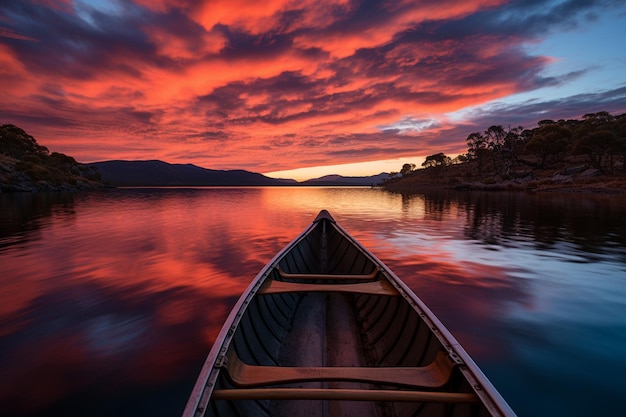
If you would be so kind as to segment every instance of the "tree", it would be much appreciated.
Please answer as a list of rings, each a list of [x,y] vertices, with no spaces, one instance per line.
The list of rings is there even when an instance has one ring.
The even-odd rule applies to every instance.
[[[487,142],[485,138],[482,133],[478,132],[473,132],[466,138],[466,142],[468,146],[468,154],[467,154],[470,159],[476,159],[479,149],[486,149]]]
[[[559,159],[563,157],[571,141],[572,133],[569,128],[556,124],[545,124],[534,131],[532,137],[526,145],[524,149],[525,153],[532,153],[540,156],[540,166],[544,167],[549,160]]]
[[[596,126],[605,126],[612,123],[615,119],[615,117],[606,111],[602,111],[595,113],[588,113],[582,116],[584,121]]]
[[[487,146],[490,150],[499,152],[503,146],[506,135],[506,131],[504,129],[501,125],[492,125],[485,131],[485,135],[487,142]]]
[[[622,156],[622,169],[626,172],[626,114],[623,114],[615,118],[615,132],[617,137],[616,142],[616,146],[617,153]]]
[[[400,172],[401,175],[404,176],[408,175],[410,173],[415,170],[416,166],[415,164],[411,163],[404,163]]]
[[[609,170],[613,169],[612,163],[614,154],[620,153],[620,120],[606,111],[596,112],[583,115],[583,121],[575,131],[575,141],[572,154],[586,154],[592,165],[598,169],[602,168],[605,156],[609,156]]]
[[[432,170],[431,172],[433,176],[439,175],[443,169],[452,163],[451,158],[447,156],[443,153],[439,153],[427,156],[425,160],[422,164],[423,167]]]
[[[511,128],[507,131],[504,140],[504,144],[501,150],[502,157],[506,159],[513,158],[517,163],[518,156],[523,152],[524,142],[524,135],[523,137],[524,130],[522,126],[516,126],[518,127]]]
[[[485,164],[488,159],[488,158],[491,153],[487,148],[478,148],[475,152],[475,159],[477,162],[477,166],[478,174],[482,176],[485,165]]]
[[[592,131],[581,136],[575,144],[573,151],[574,154],[584,154],[588,156],[591,163],[596,168],[601,169],[603,161],[605,155],[612,155],[612,151],[618,147],[619,143],[615,134],[609,130],[599,130],[597,131]],[[609,169],[612,169],[612,164],[609,164]]]
[[[433,155],[427,156],[422,166],[426,168],[435,167],[443,167],[447,166],[451,164],[451,158],[447,156],[443,153],[439,153]]]
[[[465,163],[470,161],[470,159],[468,155],[466,154],[460,154],[451,160],[451,164],[460,164]]]
[[[538,122],[538,126],[545,126],[555,124],[555,121],[554,121],[550,119],[545,119]]]
[[[5,124],[0,127],[0,153],[19,159],[22,159],[27,156],[36,157],[34,158],[48,157],[49,151],[45,146],[39,145],[33,136],[27,134],[25,131],[18,127],[10,124]]]

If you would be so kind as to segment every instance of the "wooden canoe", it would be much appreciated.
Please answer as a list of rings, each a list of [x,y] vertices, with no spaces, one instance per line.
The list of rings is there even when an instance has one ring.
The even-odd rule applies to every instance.
[[[183,417],[216,416],[446,416],[515,416],[512,411],[465,351],[426,306],[392,271],[341,228],[327,211],[323,210],[306,230],[273,258],[258,274],[232,310],[209,354],[186,406]]]

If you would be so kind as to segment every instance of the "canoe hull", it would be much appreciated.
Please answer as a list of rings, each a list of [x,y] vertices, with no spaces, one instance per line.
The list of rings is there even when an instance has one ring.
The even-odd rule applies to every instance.
[[[205,363],[183,416],[275,416],[292,415],[321,416],[349,415],[366,416],[510,416],[514,414],[469,356],[427,307],[393,272],[342,229],[327,212],[322,211],[312,224],[264,267],[237,302],[218,337]]]

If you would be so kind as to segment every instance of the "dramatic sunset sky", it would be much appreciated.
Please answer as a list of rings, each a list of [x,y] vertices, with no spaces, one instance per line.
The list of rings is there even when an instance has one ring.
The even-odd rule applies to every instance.
[[[173,163],[191,163],[211,169],[240,169],[299,179],[334,173],[349,175],[370,175],[385,171],[399,171],[405,161],[420,165],[426,155],[443,152],[452,157],[465,152],[467,134],[498,124],[533,128],[540,119],[580,118],[586,113],[605,110],[617,115],[626,112],[626,4],[623,0],[257,0],[0,0],[0,122],[18,125],[52,151],[63,152],[83,162],[117,159],[137,160],[158,159]]]

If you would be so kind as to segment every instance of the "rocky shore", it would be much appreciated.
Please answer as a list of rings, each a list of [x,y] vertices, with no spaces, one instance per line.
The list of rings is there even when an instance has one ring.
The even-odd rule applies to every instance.
[[[85,190],[93,190],[104,187],[100,175],[94,167],[79,163],[73,158],[64,154],[55,152],[50,153],[47,148],[38,144],[36,140],[21,129],[13,125],[6,124],[0,126],[0,193],[15,192],[37,192],[64,191],[71,192]]]
[[[507,191],[589,193],[614,194],[626,194],[626,173],[620,168],[610,173],[594,168],[587,164],[575,163],[567,164],[549,169],[530,169],[511,172],[507,175],[478,175],[472,162],[440,168],[419,169],[401,177],[394,178],[386,182],[383,186],[390,191],[405,193],[417,192],[421,190],[437,188],[461,191]]]
[[[5,155],[0,154],[0,193],[15,192],[71,192],[100,189],[104,186],[101,182],[88,178],[94,174],[91,170],[84,168],[80,163],[71,168],[70,172],[65,174],[62,178],[56,177],[48,179],[40,178],[34,178],[20,168],[19,160]]]

